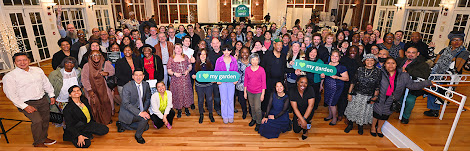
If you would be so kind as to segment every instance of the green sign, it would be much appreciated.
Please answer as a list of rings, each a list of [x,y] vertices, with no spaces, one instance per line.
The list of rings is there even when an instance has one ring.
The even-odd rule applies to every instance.
[[[322,73],[328,76],[330,76],[335,75],[337,71],[335,67],[333,66],[321,63],[317,63],[315,62],[302,60],[296,59],[293,67],[295,69],[299,69],[303,71],[315,73],[322,74]]]
[[[234,71],[200,71],[196,73],[196,80],[199,82],[237,82],[240,77],[239,73]]]
[[[236,7],[235,12],[235,17],[249,17],[249,8],[247,6],[243,5],[240,5]]]

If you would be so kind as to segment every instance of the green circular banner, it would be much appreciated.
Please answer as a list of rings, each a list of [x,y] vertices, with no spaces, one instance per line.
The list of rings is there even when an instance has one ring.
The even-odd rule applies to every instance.
[[[196,73],[196,80],[199,82],[237,82],[240,77],[239,73],[234,71],[200,71]]]
[[[322,73],[326,75],[326,76],[330,76],[335,75],[337,71],[335,67],[327,64],[312,62],[313,61],[308,61],[296,59],[293,67],[295,69],[299,69],[303,71],[315,73],[322,74]]]
[[[247,6],[243,5],[240,5],[236,7],[235,12],[235,17],[249,17],[249,8]]]

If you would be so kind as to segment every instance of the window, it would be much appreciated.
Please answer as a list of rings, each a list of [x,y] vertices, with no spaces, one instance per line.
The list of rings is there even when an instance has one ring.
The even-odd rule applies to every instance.
[[[322,11],[326,10],[325,6],[326,0],[287,0],[287,7],[290,8],[310,8],[315,9],[321,11]]]
[[[420,7],[439,7],[439,5],[441,1],[442,0],[409,0],[408,3],[409,5],[413,7],[413,6]]]
[[[171,24],[175,23],[188,24],[195,23],[198,21],[197,18],[197,0],[159,0],[158,8],[160,25],[161,24]]]
[[[387,9],[385,10],[380,10],[379,13],[378,23],[377,28],[381,33],[381,35],[385,35],[387,33],[391,32],[391,29],[395,12],[396,11],[392,10]]]
[[[464,39],[465,41],[464,46],[468,47],[470,44],[468,38],[468,32],[469,27],[468,27],[470,24],[468,24],[470,16],[470,14],[468,13],[458,13],[460,14],[456,14],[456,15],[453,27],[453,31],[460,31],[464,32],[466,37]]]
[[[111,4],[114,19],[114,23],[115,27],[114,28],[118,27],[119,23],[119,19],[120,19],[118,14],[119,12],[123,12],[124,9],[123,8],[122,1],[120,0],[111,0],[111,2],[112,6]]]
[[[145,7],[144,0],[130,0],[131,2],[132,3],[128,3],[130,10],[131,11],[135,12],[135,18],[140,21],[142,21],[146,20]]]
[[[359,26],[361,30],[366,30],[366,26],[368,23],[372,23],[374,22],[374,18],[377,5],[377,0],[366,0],[364,4],[364,7],[361,8],[363,8],[362,11],[361,21]]]
[[[71,8],[67,9],[62,8],[61,21],[62,27],[66,28],[68,24],[73,24],[77,30],[82,30],[86,32],[86,29],[84,16],[83,9],[80,8],[74,9]]]
[[[83,0],[54,0],[54,3],[57,3],[57,5],[83,5]]]
[[[458,5],[458,7],[470,7],[470,3],[469,0],[459,0]]]
[[[381,6],[395,6],[396,3],[397,5],[398,0],[382,0],[381,2]]]
[[[13,5],[39,5],[39,0],[3,0],[3,3],[5,6],[10,5],[10,6]]]
[[[428,11],[414,10],[410,10],[407,17],[406,22],[404,34],[404,39],[406,42],[410,41],[411,35],[412,32],[416,32],[416,31],[421,33],[423,42],[428,43],[432,41],[433,33],[434,35],[434,30],[436,27],[437,19],[439,15],[439,11]]]
[[[108,5],[108,1],[106,0],[93,0],[93,2],[97,5]]]

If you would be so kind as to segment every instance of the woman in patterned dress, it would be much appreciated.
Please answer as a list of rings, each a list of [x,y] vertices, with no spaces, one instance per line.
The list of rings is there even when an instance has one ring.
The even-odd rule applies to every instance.
[[[171,77],[170,85],[171,85],[170,91],[174,94],[173,98],[173,102],[174,108],[178,110],[177,118],[180,118],[182,113],[182,108],[185,108],[185,112],[188,117],[190,115],[189,108],[194,102],[193,92],[189,73],[192,69],[192,65],[189,61],[189,57],[183,54],[183,49],[181,44],[177,43],[173,52],[173,57],[170,57],[167,64],[168,73]]]
[[[329,111],[329,116],[323,119],[326,121],[333,120],[328,124],[331,125],[336,125],[337,119],[337,115],[338,113],[336,104],[337,104],[340,96],[342,92],[344,85],[344,81],[349,81],[349,78],[346,67],[342,65],[341,66],[339,62],[340,58],[340,52],[335,50],[331,53],[329,65],[333,66],[337,69],[337,73],[334,75],[330,76],[326,76],[326,79],[324,74],[321,75],[322,78],[325,78],[325,82],[324,89],[325,90],[324,97],[324,102],[328,105]]]
[[[362,60],[366,66],[363,67],[359,67],[351,82],[350,87],[346,88],[348,93],[348,101],[350,101],[346,108],[345,114],[348,120],[349,120],[348,125],[344,131],[344,132],[348,133],[353,127],[354,121],[358,126],[358,134],[363,135],[363,125],[372,123],[373,104],[378,98],[381,76],[380,71],[375,65],[378,61],[376,57],[372,54],[367,54]]]

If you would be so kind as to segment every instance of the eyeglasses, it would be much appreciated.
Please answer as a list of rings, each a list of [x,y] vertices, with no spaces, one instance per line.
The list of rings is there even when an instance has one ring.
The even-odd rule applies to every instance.
[[[80,36],[85,35],[83,34],[76,34]]]
[[[102,56],[100,55],[102,54],[96,54],[92,55],[89,56],[93,57]]]

